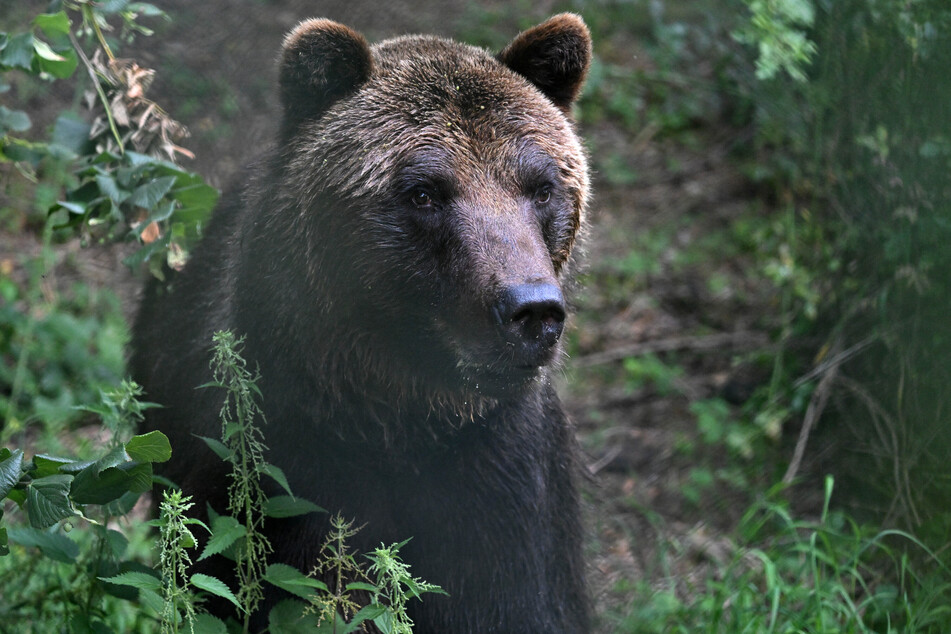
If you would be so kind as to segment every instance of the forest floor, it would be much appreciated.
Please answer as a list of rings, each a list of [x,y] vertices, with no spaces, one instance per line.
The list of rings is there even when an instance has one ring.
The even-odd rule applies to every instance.
[[[730,155],[737,132],[713,116],[674,136],[648,124],[636,134],[610,118],[580,123],[595,165],[595,192],[561,392],[575,422],[590,476],[586,485],[590,538],[587,550],[599,614],[622,614],[635,584],[671,583],[685,589],[708,572],[705,561],[721,561],[731,553],[729,532],[748,505],[748,488],[731,486],[729,475],[745,468],[704,437],[697,424],[705,408],[729,408],[716,420],[725,421],[770,374],[756,363],[756,351],[766,348],[775,329],[775,290],[760,276],[752,275],[751,253],[742,244],[762,214],[761,205]],[[431,32],[452,36],[468,33],[475,18],[471,5],[456,1],[428,5],[422,12],[414,2],[373,3],[356,0],[322,2],[318,8],[300,0],[231,3],[172,0],[157,3],[174,17],[154,38],[139,40],[138,62],[160,72],[151,96],[190,128],[193,136],[185,144],[197,157],[186,165],[221,188],[270,140],[276,127],[275,61],[283,34],[299,20],[315,13],[340,20],[364,32],[371,41],[406,32]],[[119,252],[92,249],[79,257],[81,276],[119,292],[127,315],[133,310],[140,281],[121,266]],[[538,3],[518,19],[493,25],[502,43],[523,27],[552,13],[552,3]],[[627,61],[613,52],[613,62],[634,70],[652,64],[647,51],[637,48]],[[23,253],[35,248],[20,237],[5,235],[0,248]],[[483,3],[480,15],[489,15],[498,7]],[[611,617],[603,617],[602,631],[611,631]],[[754,479],[775,474],[745,474]]]

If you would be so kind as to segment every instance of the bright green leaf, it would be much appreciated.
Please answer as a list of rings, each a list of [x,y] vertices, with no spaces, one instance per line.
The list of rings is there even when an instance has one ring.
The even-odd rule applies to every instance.
[[[353,582],[346,585],[346,589],[349,591],[356,590],[360,590],[370,592],[378,592],[379,588],[371,584],[363,582]]]
[[[139,589],[152,590],[157,592],[161,590],[162,585],[160,579],[154,575],[142,572],[127,572],[111,577],[100,577],[99,580],[114,584],[133,587]]]
[[[314,512],[325,512],[325,510],[310,501],[290,496],[276,496],[267,499],[264,510],[265,516],[275,518],[283,518],[303,515]]]
[[[71,490],[71,494],[74,501],[79,504],[107,504],[121,497],[129,492],[142,493],[151,489],[152,467],[150,463],[143,463],[128,461],[103,469],[98,462],[76,475]]]
[[[266,462],[261,468],[261,472],[269,476],[273,479],[286,491],[288,495],[293,495],[286,477],[284,473],[280,468]]]
[[[57,62],[62,62],[66,61],[66,58],[52,50],[50,46],[38,38],[33,38],[33,47],[36,54],[40,59]]]
[[[32,24],[50,36],[59,35],[65,35],[69,33],[71,24],[67,15],[64,11],[60,11],[52,14],[42,14],[35,17]]]
[[[170,459],[172,452],[169,440],[162,432],[156,430],[145,434],[135,436],[126,443],[125,450],[132,459],[144,462],[162,463]]]
[[[226,599],[230,601],[241,610],[244,610],[238,602],[235,596],[225,583],[214,577],[200,573],[196,573],[190,577],[190,583],[197,588]]]
[[[388,608],[378,603],[374,603],[364,607],[355,614],[353,618],[341,634],[347,634],[358,631],[362,631],[361,624],[365,621],[369,620],[373,621],[381,617],[387,612]]]
[[[246,532],[244,525],[240,524],[236,519],[230,516],[219,516],[212,521],[212,534],[198,560],[198,562],[212,555],[220,553],[226,550],[231,546],[239,539],[245,536]]]

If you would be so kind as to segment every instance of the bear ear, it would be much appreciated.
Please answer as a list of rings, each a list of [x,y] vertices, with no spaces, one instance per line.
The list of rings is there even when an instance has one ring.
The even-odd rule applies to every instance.
[[[283,128],[285,135],[293,132],[303,121],[318,117],[336,101],[351,94],[368,79],[372,70],[372,56],[366,40],[361,34],[339,23],[325,19],[311,19],[301,23],[285,37],[280,68],[280,89],[284,112]]]
[[[592,53],[590,33],[580,16],[568,12],[554,16],[541,24],[519,34],[510,44],[498,54],[497,59],[512,70],[528,79],[560,109],[566,113],[580,91],[587,73]]]

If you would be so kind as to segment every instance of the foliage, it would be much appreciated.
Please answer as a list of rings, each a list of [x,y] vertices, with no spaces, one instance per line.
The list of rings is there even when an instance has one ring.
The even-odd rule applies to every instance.
[[[4,436],[22,433],[28,423],[42,422],[50,434],[83,415],[77,406],[94,401],[98,390],[117,384],[122,375],[126,329],[115,298],[107,291],[57,281],[56,270],[66,258],[52,246],[77,237],[82,245],[135,240],[139,248],[126,259],[132,267],[146,261],[153,274],[161,276],[165,267],[179,268],[205,217],[215,202],[218,192],[169,160],[188,152],[174,144],[185,131],[144,95],[154,72],[114,56],[115,36],[128,41],[133,35],[151,33],[137,20],[166,16],[149,3],[74,1],[53,3],[53,12],[35,16],[23,32],[0,30],[0,90],[25,98],[31,90],[51,92],[53,82],[75,89],[74,103],[89,107],[84,119],[76,112],[58,112],[47,139],[39,140],[30,115],[23,111],[0,106],[0,166],[6,197],[0,198],[0,218],[14,230],[40,225],[43,246],[38,256],[0,257],[0,411],[5,417]]]
[[[947,196],[951,159],[945,108],[951,89],[944,79],[951,57],[946,41],[951,30],[951,8],[943,2],[878,2],[851,0],[835,3],[815,2],[814,28],[809,35],[819,49],[806,83],[775,81],[750,86],[750,98],[756,101],[757,142],[754,174],[785,203],[785,221],[772,235],[781,239],[776,265],[769,271],[786,291],[782,301],[788,342],[808,336],[822,343],[812,350],[815,371],[808,373],[810,384],[835,369],[832,403],[838,419],[835,436],[849,449],[838,463],[840,479],[864,507],[879,507],[882,518],[913,532],[933,546],[943,543],[951,522],[947,509],[948,484],[943,458],[951,448],[945,385],[950,378],[946,361],[951,351],[951,329],[944,313],[951,288],[945,271],[951,270],[951,208]],[[790,383],[777,382],[773,397],[792,398]],[[792,354],[781,364],[789,368],[795,360]]]
[[[243,546],[238,549],[236,567],[238,574],[240,604],[250,613],[256,609],[263,597],[262,579],[264,575],[267,555],[273,550],[263,532],[264,512],[267,500],[260,483],[261,474],[271,474],[290,493],[283,473],[276,467],[264,461],[263,433],[254,420],[257,416],[264,423],[263,414],[254,397],[260,395],[256,387],[256,377],[252,377],[240,353],[242,341],[229,332],[214,333],[214,355],[211,362],[216,386],[224,389],[226,394],[220,414],[222,425],[222,441],[230,452],[228,459],[232,464],[232,480],[229,490],[228,510],[243,522]]]
[[[74,422],[83,416],[80,405],[94,402],[99,391],[117,385],[124,372],[123,348],[126,338],[126,326],[114,294],[105,289],[96,289],[83,284],[75,284],[67,294],[50,293],[49,278],[43,278],[46,256],[29,264],[31,281],[23,285],[12,278],[13,265],[3,268],[4,259],[0,259],[0,416],[5,420],[0,438],[8,439],[23,432],[27,424],[40,419],[53,435],[66,423]]]
[[[636,633],[829,632],[871,633],[876,632],[944,632],[950,619],[951,584],[945,581],[948,572],[913,536],[897,531],[872,532],[848,519],[843,513],[829,510],[833,485],[830,478],[826,483],[823,512],[818,521],[797,520],[782,499],[772,495],[753,505],[745,514],[736,531],[737,544],[728,544],[729,553],[697,586],[673,576],[653,587],[640,587],[634,604],[621,614],[614,615],[614,631]],[[920,550],[929,563],[916,566],[904,553],[907,547]]]
[[[138,615],[124,602],[135,597],[110,580],[119,575],[144,575],[158,583],[151,570],[139,563],[127,535],[114,529],[115,519],[129,513],[142,495],[152,487],[152,463],[168,461],[171,451],[167,439],[158,431],[116,442],[96,460],[80,460],[39,453],[27,460],[22,449],[0,449],[0,499],[15,503],[13,515],[0,510],[0,598],[0,613],[5,623],[21,623],[40,631],[56,630],[65,622],[74,630],[94,628],[98,631],[140,631],[150,619],[145,615]],[[129,405],[138,389],[132,384],[124,384],[121,391],[102,395],[99,403],[90,409],[118,414],[111,423],[120,425],[122,436],[128,431],[128,425],[148,404]]]
[[[751,13],[749,21],[736,31],[735,37],[743,43],[755,45],[758,50],[756,65],[756,75],[758,79],[772,79],[779,71],[784,70],[795,80],[804,81],[806,77],[803,67],[813,58],[816,52],[816,45],[809,40],[803,30],[814,25],[815,11],[812,0],[745,0]]]
[[[257,376],[250,373],[241,354],[243,340],[226,331],[215,333],[212,365],[215,382],[205,386],[226,390],[221,415],[222,441],[204,439],[232,469],[232,483],[229,489],[229,510],[234,516],[212,515],[211,535],[199,559],[220,553],[234,554],[238,585],[233,602],[245,614],[243,632],[249,629],[248,615],[257,608],[264,594],[263,583],[267,582],[307,601],[311,608],[284,602],[275,607],[270,617],[275,631],[283,631],[278,623],[303,621],[328,632],[352,632],[361,630],[363,621],[372,621],[384,632],[407,633],[411,624],[405,610],[406,602],[425,592],[440,592],[439,588],[410,576],[406,565],[397,556],[402,544],[379,548],[368,557],[372,563],[366,573],[349,550],[345,541],[355,533],[351,524],[338,517],[331,521],[332,528],[310,577],[285,564],[267,564],[271,547],[262,531],[267,517],[291,517],[324,510],[312,503],[292,496],[286,477],[280,469],[264,461],[263,434],[255,419],[264,420],[256,399],[261,396],[256,384]],[[262,475],[271,477],[289,495],[270,497],[266,496],[259,481]],[[334,578],[333,590],[317,577]],[[370,597],[362,604],[354,593]]]
[[[132,266],[146,261],[154,274],[161,276],[163,266],[181,267],[190,241],[197,237],[200,224],[217,200],[217,192],[198,177],[170,162],[179,154],[189,154],[174,143],[185,135],[185,129],[144,96],[155,72],[114,56],[104,32],[110,29],[109,18],[121,17],[125,34],[148,32],[135,18],[166,15],[147,3],[114,2],[102,4],[79,0],[64,3],[61,11],[35,17],[30,31],[19,33],[0,32],[0,88],[11,89],[5,77],[10,71],[20,71],[48,81],[72,78],[81,64],[92,87],[81,95],[92,111],[91,123],[65,112],[56,119],[49,141],[30,140],[12,135],[28,131],[32,123],[25,112],[6,109],[0,113],[0,163],[12,164],[19,173],[36,186],[39,205],[55,215],[60,229],[68,227],[86,243],[114,240],[138,239],[141,248],[128,260]]]

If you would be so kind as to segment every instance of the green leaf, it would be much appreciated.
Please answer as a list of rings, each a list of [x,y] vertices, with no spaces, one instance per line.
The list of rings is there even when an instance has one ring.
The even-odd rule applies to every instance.
[[[33,26],[40,29],[46,34],[50,36],[63,35],[68,35],[71,26],[70,21],[67,15],[64,11],[60,11],[52,14],[41,14],[35,17],[33,21]]]
[[[57,201],[56,205],[60,208],[66,209],[69,213],[82,216],[86,214],[87,206],[85,203],[62,201]],[[55,211],[56,207],[52,210]]]
[[[388,608],[378,603],[374,603],[364,607],[355,614],[353,618],[341,634],[348,634],[360,630],[363,622],[369,620],[375,620],[381,617],[387,612]]]
[[[56,474],[63,473],[61,470],[64,466],[79,463],[75,460],[46,454],[36,454],[33,459],[33,463],[34,467],[31,471],[31,475],[35,478],[43,477]],[[85,462],[83,464],[90,464]]]
[[[33,47],[37,56],[43,60],[58,62],[62,62],[66,61],[66,58],[52,50],[52,49],[48,44],[41,40],[34,37],[33,42]]]
[[[8,539],[7,529],[0,526],[0,556],[5,556],[9,554]]]
[[[142,207],[149,210],[153,209],[162,198],[171,190],[174,185],[176,180],[176,176],[168,176],[153,179],[146,183],[136,188],[128,199],[127,203]]]
[[[240,610],[245,611],[238,602],[235,596],[225,583],[214,577],[200,573],[196,573],[190,577],[190,583],[197,588],[226,599],[230,601]]]
[[[71,494],[74,501],[79,504],[107,504],[121,497],[129,492],[142,493],[151,489],[152,479],[152,465],[148,462],[143,463],[128,461],[115,466],[105,468],[98,462],[76,475],[71,490]]]
[[[30,31],[12,36],[8,39],[5,47],[0,52],[0,65],[27,71],[31,70],[33,55],[33,35]]]
[[[218,618],[206,613],[202,613],[195,616],[191,621],[190,625],[194,634],[227,634],[228,630],[226,624]]]
[[[114,558],[118,560],[123,556],[128,546],[129,542],[123,533],[112,529],[106,529],[105,534],[106,541]]]
[[[129,192],[121,189],[114,178],[105,174],[99,174],[94,178],[101,192],[116,204],[120,204],[126,200],[129,196]]]
[[[273,606],[268,615],[269,634],[313,634],[317,629],[319,620],[315,614],[305,614],[306,604],[294,599],[286,599]]]
[[[7,451],[10,455],[0,462],[0,500],[4,499],[19,481],[22,475],[23,450],[17,449],[11,452]]]
[[[91,125],[74,117],[65,115],[61,115],[57,119],[55,123],[51,139],[51,143],[66,149],[78,155],[83,153],[89,146],[89,134],[91,129]]]
[[[53,525],[63,519],[76,515],[68,496],[73,476],[62,474],[48,476],[34,480],[29,484],[27,492],[26,507],[31,525],[35,528],[45,528]]]
[[[261,472],[269,476],[277,482],[289,495],[293,495],[285,475],[284,473],[280,468],[266,462],[261,468]]]
[[[285,564],[270,564],[265,572],[264,579],[273,585],[304,599],[312,599],[315,590],[328,591],[326,584],[318,580],[305,575],[295,568]]]
[[[131,511],[141,497],[143,493],[129,491],[118,498],[102,506],[102,512],[107,516],[112,517],[116,517],[125,515]]]
[[[13,542],[28,547],[38,547],[45,556],[56,561],[69,564],[74,563],[79,554],[79,547],[75,542],[59,532],[51,533],[33,528],[21,527],[10,527],[9,532],[9,539]]]
[[[151,590],[158,592],[161,591],[162,585],[161,580],[154,575],[143,572],[127,572],[111,577],[99,577],[100,580],[106,582],[114,584],[133,587],[138,589]]]
[[[126,9],[127,5],[129,5],[130,0],[104,0],[97,4],[97,11],[107,15],[109,14],[113,14]]]
[[[20,132],[27,130],[31,127],[31,122],[29,117],[24,111],[11,110],[0,104],[0,134],[5,134],[7,131]]]
[[[161,615],[164,608],[165,602],[160,593],[149,590],[143,590],[139,589],[139,601],[150,609],[156,615]]]
[[[172,452],[169,440],[162,432],[156,430],[145,434],[135,436],[125,444],[125,450],[132,459],[142,462],[149,462],[160,463],[168,461],[170,459]]]
[[[71,50],[65,50],[60,54],[55,52],[44,43],[36,39],[35,43],[41,44],[53,54],[56,58],[50,58],[44,55],[38,57],[38,66],[40,70],[49,74],[59,79],[65,79],[71,77],[78,65],[78,59],[75,53]]]
[[[379,588],[371,584],[363,582],[354,582],[346,584],[346,588],[348,591],[357,590],[361,590],[373,593],[379,592]]]
[[[290,496],[276,496],[267,499],[264,510],[266,517],[279,518],[293,517],[315,512],[326,512],[325,510],[310,501]]]
[[[193,210],[200,210],[209,214],[216,204],[219,197],[219,191],[213,187],[203,182],[200,177],[194,174],[188,174],[187,177],[178,177],[178,187],[171,193],[183,206],[181,213]]]
[[[167,13],[150,3],[140,2],[134,2],[129,5],[128,10],[135,12],[145,17],[162,17],[166,18],[168,17]]]
[[[232,450],[231,450],[219,440],[203,436],[197,436],[207,444],[210,449],[212,449],[219,458],[223,460],[229,460],[233,454]]]
[[[246,532],[245,526],[241,524],[234,518],[230,516],[218,516],[212,522],[212,534],[198,560],[198,562],[212,555],[220,553],[226,550],[239,539],[245,536]]]

